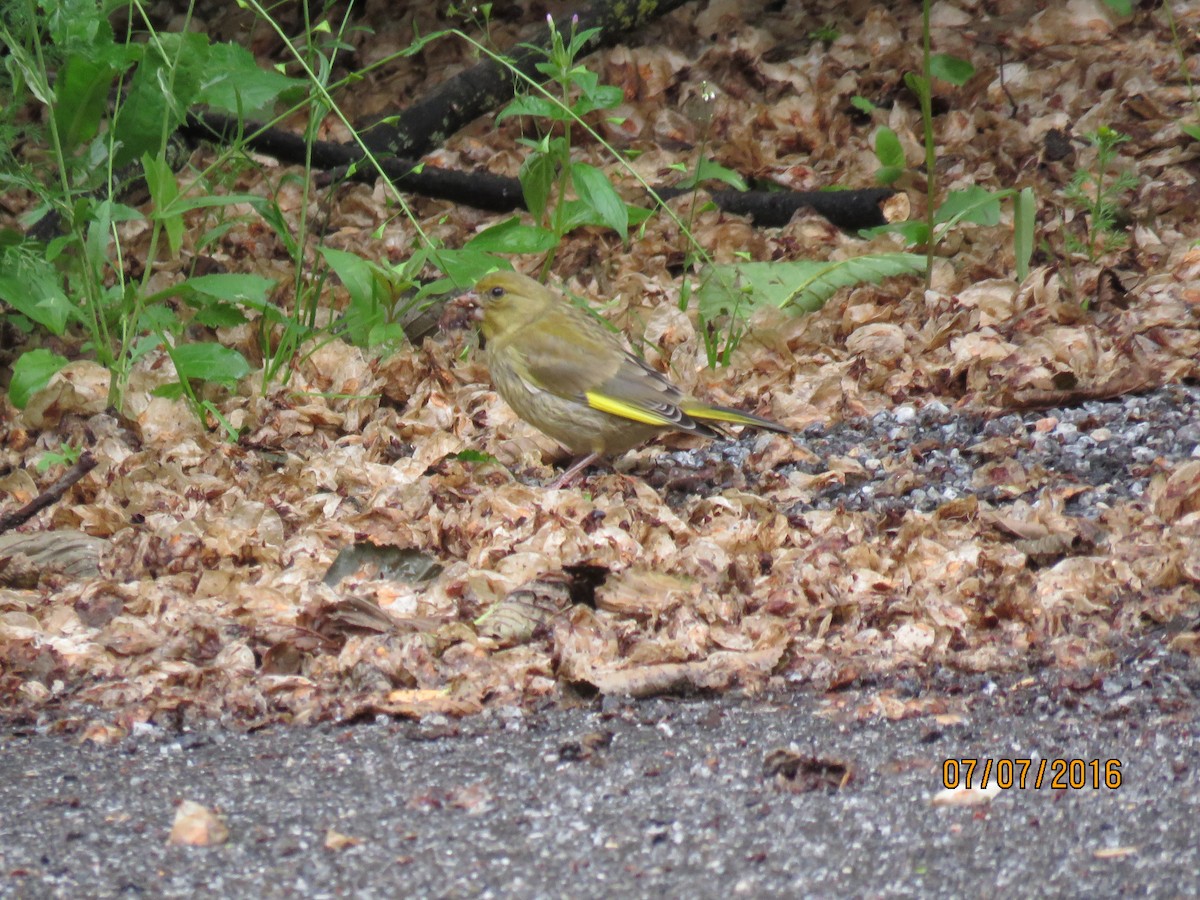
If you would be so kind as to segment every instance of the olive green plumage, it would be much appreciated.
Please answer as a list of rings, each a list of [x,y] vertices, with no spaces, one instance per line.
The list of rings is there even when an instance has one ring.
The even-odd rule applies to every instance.
[[[726,424],[749,425],[787,434],[791,431],[769,420],[730,408],[708,405],[688,395],[625,348],[617,338],[594,319],[530,277],[510,272],[497,272],[483,278],[474,289],[482,307],[482,331],[485,341],[485,361],[497,390],[518,415],[577,454],[600,456],[623,452],[664,431],[682,431],[709,437],[726,436]]]

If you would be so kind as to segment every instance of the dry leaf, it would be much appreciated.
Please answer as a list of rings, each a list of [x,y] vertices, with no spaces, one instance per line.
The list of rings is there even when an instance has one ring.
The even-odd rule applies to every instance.
[[[1097,859],[1120,859],[1137,854],[1140,848],[1136,846],[1123,846],[1100,849],[1092,852],[1093,857]]]
[[[988,805],[994,797],[1001,793],[1002,789],[994,784],[985,788],[963,787],[951,789],[944,789],[933,796],[930,801],[931,805],[935,807],[970,807]]]
[[[323,843],[324,848],[331,851],[339,851],[362,844],[362,839],[345,835],[329,827],[326,833]]]
[[[168,844],[190,846],[212,846],[225,843],[229,837],[229,830],[219,815],[212,810],[194,801],[184,800],[177,807],[171,830],[168,839]]]
[[[764,759],[763,770],[765,776],[772,779],[778,788],[791,793],[805,793],[818,790],[835,791],[845,788],[855,777],[855,767],[845,760],[824,758],[800,752],[795,746],[784,748],[777,748],[768,752]]]

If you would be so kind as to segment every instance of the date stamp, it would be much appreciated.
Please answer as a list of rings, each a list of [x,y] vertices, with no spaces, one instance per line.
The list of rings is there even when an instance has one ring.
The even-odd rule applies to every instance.
[[[1059,758],[1034,760],[1029,758],[954,758],[944,760],[942,768],[943,786],[950,791],[965,787],[986,788],[993,786],[1002,790],[1031,788],[1036,789],[1046,788],[1064,790],[1116,790],[1122,786],[1121,761],[1117,759],[1093,760]]]

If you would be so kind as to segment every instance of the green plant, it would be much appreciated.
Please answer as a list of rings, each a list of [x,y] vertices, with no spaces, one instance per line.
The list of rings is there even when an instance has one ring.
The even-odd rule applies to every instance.
[[[9,398],[18,409],[25,408],[33,394],[47,384],[51,377],[69,362],[68,358],[41,348],[24,352],[15,362],[8,390]]]
[[[530,211],[548,224],[527,227],[515,216],[486,230],[467,244],[468,249],[513,253],[552,252],[566,232],[583,224],[607,225],[624,234],[610,221],[603,220],[587,199],[563,201],[567,173],[580,164],[570,162],[570,126],[583,128],[625,168],[657,202],[657,210],[673,219],[686,243],[685,269],[700,265],[697,310],[709,365],[727,364],[745,332],[747,317],[763,302],[805,311],[818,308],[837,288],[912,272],[915,258],[907,254],[887,254],[839,263],[753,263],[748,260],[725,266],[716,265],[691,232],[692,216],[683,222],[629,166],[628,162],[604,143],[583,120],[584,113],[607,107],[591,106],[587,98],[595,98],[596,77],[570,62],[585,42],[590,32],[579,32],[568,43],[557,38],[550,55],[559,54],[557,65],[546,63],[538,68],[558,86],[562,100],[539,88],[512,103],[505,113],[545,117],[563,127],[560,137],[547,132],[539,141],[523,141],[534,153],[521,168],[521,179]],[[693,173],[679,185],[696,189],[702,181],[716,180],[744,191],[746,184],[737,174],[706,158],[702,139]],[[710,110],[715,97],[705,85],[695,108],[699,124],[705,125],[703,111]],[[649,212],[626,204],[630,225],[649,216]],[[681,293],[681,308],[694,292],[686,278]],[[567,229],[549,227],[565,209]],[[577,95],[586,102],[571,101]],[[605,179],[605,187],[617,196]]]
[[[498,263],[491,254],[440,249],[420,231],[421,248],[397,269],[320,251],[317,277],[308,275],[314,231],[309,221],[311,174],[283,176],[282,186],[292,179],[302,198],[294,226],[274,198],[236,194],[221,186],[247,164],[238,139],[202,172],[187,173],[170,137],[190,107],[203,103],[213,110],[266,119],[266,127],[307,105],[307,141],[313,142],[324,116],[340,115],[331,93],[340,86],[329,79],[347,26],[310,21],[306,5],[303,35],[294,40],[253,0],[245,5],[276,29],[305,75],[301,81],[260,69],[244,48],[210,43],[202,35],[157,33],[132,3],[129,29],[120,39],[113,34],[105,11],[92,2],[74,0],[43,7],[29,0],[0,12],[0,34],[13,49],[7,66],[9,110],[37,101],[48,107],[46,141],[52,149],[48,166],[26,165],[0,152],[0,185],[34,190],[61,223],[61,234],[44,245],[15,233],[0,234],[0,296],[13,311],[4,314],[24,334],[40,327],[62,336],[82,332],[80,347],[112,371],[109,402],[120,407],[131,367],[145,353],[161,347],[174,361],[177,378],[155,393],[187,399],[197,414],[233,433],[211,402],[201,399],[194,386],[199,380],[231,385],[250,370],[242,355],[211,340],[180,344],[185,326],[227,327],[254,321],[264,364],[263,390],[279,377],[286,381],[300,347],[313,338],[341,336],[364,345],[395,346],[401,335],[394,298],[414,286],[421,268],[432,261],[462,286]],[[177,260],[186,242],[197,258],[245,215],[245,206],[263,219],[293,263],[291,297],[278,302],[275,282],[257,275],[231,273],[184,277],[161,289],[149,289],[163,253]],[[17,362],[17,389],[9,394],[20,407],[67,359],[36,350]],[[345,315],[320,327],[319,301],[330,273],[345,280],[351,300]],[[139,210],[121,203],[122,187],[142,173],[151,201]],[[148,251],[139,244],[136,259],[124,239],[123,223],[149,223]],[[438,34],[416,39],[398,55],[413,54]],[[292,107],[272,118],[276,102],[290,99]],[[135,280],[128,272],[140,262],[143,272]],[[395,202],[408,214],[403,197],[395,191]],[[428,290],[417,288],[416,299],[428,300]],[[119,100],[109,109],[110,87]]]
[[[975,71],[969,62],[944,54],[932,55],[930,19],[932,0],[922,0],[922,73],[909,72],[904,75],[905,83],[918,99],[923,129],[923,142],[925,154],[926,202],[926,231],[929,236],[935,237],[937,184],[936,167],[936,149],[932,117],[932,87],[934,78],[940,78],[956,85],[964,84]],[[935,246],[935,242],[931,241],[926,244],[926,288],[931,284]]]
[[[571,40],[564,42],[551,21],[551,32],[557,34],[548,57],[557,56],[557,61],[540,64],[539,71],[551,77],[556,93],[551,93],[504,58],[459,31],[454,34],[508,69],[515,80],[525,83],[530,92],[514,101],[501,115],[522,114],[549,120],[540,140],[522,140],[533,152],[523,165],[520,175],[527,206],[539,223],[530,227],[515,215],[483,231],[458,251],[441,251],[437,257],[438,267],[457,266],[461,271],[476,270],[481,263],[496,269],[494,253],[550,253],[542,269],[546,272],[563,235],[582,225],[614,226],[620,223],[615,205],[619,198],[611,184],[596,181],[595,189],[574,200],[564,196],[566,186],[574,182],[577,195],[581,191],[573,176],[579,170],[587,177],[603,176],[589,165],[580,170],[570,159],[570,134],[575,128],[586,133],[655,201],[655,211],[670,218],[686,240],[685,260],[703,262],[702,280],[714,291],[723,283],[735,312],[728,316],[724,339],[712,320],[702,322],[711,366],[727,359],[741,337],[744,317],[736,312],[744,295],[737,292],[726,270],[713,267],[709,254],[696,240],[689,226],[663,200],[623,156],[611,147],[583,118],[584,113],[611,107],[596,102],[618,102],[618,93],[597,94],[598,78],[572,63],[593,30],[571,34]],[[701,151],[692,186],[713,177],[740,187],[736,174],[706,159]],[[625,203],[626,227],[618,230],[625,239],[628,227],[643,223],[652,213],[648,210]],[[604,198],[611,216],[607,219],[596,197]]]
[[[692,197],[686,222],[680,230],[684,271],[678,303],[681,310],[686,310],[692,298],[694,289],[691,274],[696,271],[706,257],[693,236],[693,227],[697,213],[714,207],[711,201],[702,205],[696,201],[701,182],[716,181],[739,191],[746,191],[749,187],[739,174],[708,158],[706,154],[717,96],[716,90],[706,82],[702,82],[698,93],[685,104],[687,116],[701,129],[694,167],[689,171],[685,164],[680,163],[670,167],[686,176],[676,186],[682,189],[691,189]],[[731,350],[740,338],[740,320],[739,310],[736,304],[728,314],[728,326],[722,339],[720,330],[714,327],[703,306],[698,306],[700,332],[711,366],[724,356],[727,360],[728,352],[722,352],[722,343]]]
[[[62,443],[57,451],[46,451],[38,460],[35,465],[36,470],[40,473],[47,471],[51,466],[60,465],[72,466],[78,461],[82,453],[82,447],[76,446],[70,443]]]
[[[404,320],[459,284],[468,283],[475,277],[474,272],[494,268],[498,258],[489,255],[467,256],[466,260],[469,271],[458,273],[456,263],[464,259],[463,254],[438,248],[420,250],[396,266],[382,265],[349,252],[323,247],[319,250],[329,269],[339,277],[349,296],[349,303],[341,319],[330,330],[330,335],[341,337],[360,347],[382,347],[385,351],[398,349],[405,341]],[[422,282],[420,276],[427,263],[437,265],[439,261],[453,277]]]
[[[1164,0],[1162,7],[1163,11],[1167,18],[1172,37],[1172,43],[1179,61],[1180,71],[1186,85],[1193,112],[1200,110],[1200,102],[1197,97],[1194,85],[1191,78],[1187,55],[1179,36],[1172,8],[1169,0]],[[1183,123],[1179,126],[1183,132],[1195,140],[1200,141],[1200,121],[1190,123]]]
[[[452,2],[447,9],[447,15],[461,19],[467,23],[474,25],[490,37],[491,16],[493,8],[493,3],[470,4],[461,6]]]
[[[699,307],[704,318],[715,319],[719,314],[735,312],[739,307],[745,317],[763,304],[807,312],[816,311],[839,289],[865,283],[878,283],[888,278],[921,273],[924,263],[922,257],[906,253],[869,254],[840,261],[747,262],[713,267],[714,274],[724,275],[735,284],[734,300],[722,280],[709,279],[699,289]]]
[[[809,31],[807,36],[810,40],[820,42],[827,45],[831,44],[840,36],[840,32],[836,26],[827,23]]]
[[[1126,241],[1125,235],[1116,231],[1123,195],[1138,186],[1138,177],[1130,171],[1115,171],[1113,164],[1119,154],[1118,147],[1129,140],[1129,136],[1121,133],[1107,126],[1103,126],[1084,135],[1095,151],[1094,167],[1090,169],[1078,168],[1064,192],[1066,199],[1087,216],[1088,221],[1083,239],[1067,234],[1066,249],[1070,252],[1085,252],[1091,262],[1104,253],[1120,248]]]
[[[26,334],[39,326],[57,335],[80,331],[83,349],[111,371],[109,403],[120,407],[132,365],[152,348],[177,339],[186,323],[166,301],[180,295],[206,308],[211,295],[184,282],[166,290],[150,290],[161,250],[178,259],[183,243],[185,214],[238,203],[259,204],[258,198],[232,195],[208,196],[206,172],[181,188],[175,172],[182,157],[171,136],[192,104],[247,113],[272,102],[295,84],[277,73],[261,71],[245,49],[212,43],[200,33],[160,33],[143,19],[144,34],[134,35],[132,21],[141,8],[133,3],[130,30],[118,40],[101,5],[75,0],[41,6],[28,1],[6,6],[0,16],[0,36],[11,51],[2,76],[10,110],[36,102],[47,109],[42,139],[50,152],[36,163],[5,156],[0,185],[31,191],[42,200],[35,217],[51,216],[58,233],[44,242],[14,233],[0,235],[0,296],[13,311],[4,315]],[[132,274],[125,225],[140,221],[145,222],[149,235],[140,274]],[[39,374],[13,398],[19,406],[54,373],[43,357],[21,370]],[[124,191],[142,173],[152,199],[145,214],[123,202]]]
[[[1032,189],[989,191],[977,186],[950,192],[941,203],[937,203],[936,148],[932,114],[932,86],[935,78],[957,86],[963,85],[974,75],[975,69],[969,61],[947,54],[931,52],[930,27],[930,0],[924,0],[922,26],[922,72],[905,73],[905,83],[917,98],[921,114],[923,135],[926,205],[925,220],[894,223],[865,231],[867,236],[888,232],[901,234],[908,245],[925,248],[925,285],[930,284],[937,245],[950,230],[964,223],[993,226],[1000,222],[1002,200],[1012,198],[1014,202],[1014,252],[1017,277],[1022,280],[1027,276],[1032,252],[1036,208]],[[875,134],[875,154],[881,165],[875,177],[881,184],[893,184],[905,174],[908,165],[899,138],[892,129],[882,125]],[[877,109],[867,98],[856,96],[851,99],[852,106],[871,115]]]
[[[649,212],[626,204],[601,170],[571,158],[573,128],[591,113],[611,109],[622,101],[623,95],[619,87],[599,84],[599,75],[576,63],[577,56],[600,29],[577,30],[577,19],[572,20],[571,34],[563,36],[549,15],[550,45],[544,62],[537,63],[535,68],[553,84],[556,97],[543,90],[518,95],[497,116],[497,121],[523,115],[546,125],[537,139],[521,138],[520,143],[531,151],[518,173],[526,206],[536,224],[532,226],[523,225],[516,216],[491,227],[474,238],[467,246],[477,250],[517,253],[546,253],[542,276],[547,275],[562,237],[580,226],[591,225],[609,227],[627,241],[629,225],[643,220]],[[568,197],[573,187],[575,198]]]
[[[876,132],[874,149],[876,157],[880,163],[880,168],[876,173],[876,180],[881,184],[887,185],[895,183],[904,173],[906,169],[906,161],[904,151],[899,138],[891,128],[882,125]]]
[[[977,185],[963,190],[950,192],[945,199],[932,213],[932,232],[929,219],[893,223],[864,231],[865,237],[883,233],[896,233],[901,235],[909,246],[925,247],[927,257],[948,232],[965,223],[994,227],[1001,221],[1001,202],[1012,198],[1014,202],[1014,242],[1017,274],[1022,280],[1028,273],[1028,265],[1032,250],[1033,220],[1035,209],[1032,189],[989,191]]]

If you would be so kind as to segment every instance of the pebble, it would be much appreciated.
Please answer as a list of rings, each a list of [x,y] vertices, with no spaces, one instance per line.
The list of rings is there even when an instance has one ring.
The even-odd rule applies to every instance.
[[[1041,491],[1070,486],[1088,487],[1066,501],[1067,513],[1093,518],[1116,504],[1140,497],[1146,489],[1151,467],[1200,457],[1200,386],[1174,384],[1145,395],[1084,403],[1079,406],[986,418],[968,409],[951,409],[938,400],[919,407],[911,403],[868,417],[806,428],[798,440],[818,460],[781,467],[782,475],[795,470],[814,475],[826,470],[825,460],[846,457],[860,459],[866,472],[845,484],[828,484],[786,511],[790,515],[842,507],[851,511],[880,510],[885,499],[897,508],[931,512],[950,499],[974,495],[990,503],[1033,502]],[[1014,460],[1027,472],[1045,473],[1018,496],[999,496],[993,488],[975,486],[974,477],[981,465]],[[893,480],[901,476],[906,489],[897,493]],[[920,452],[914,455],[909,448],[920,441]]]

